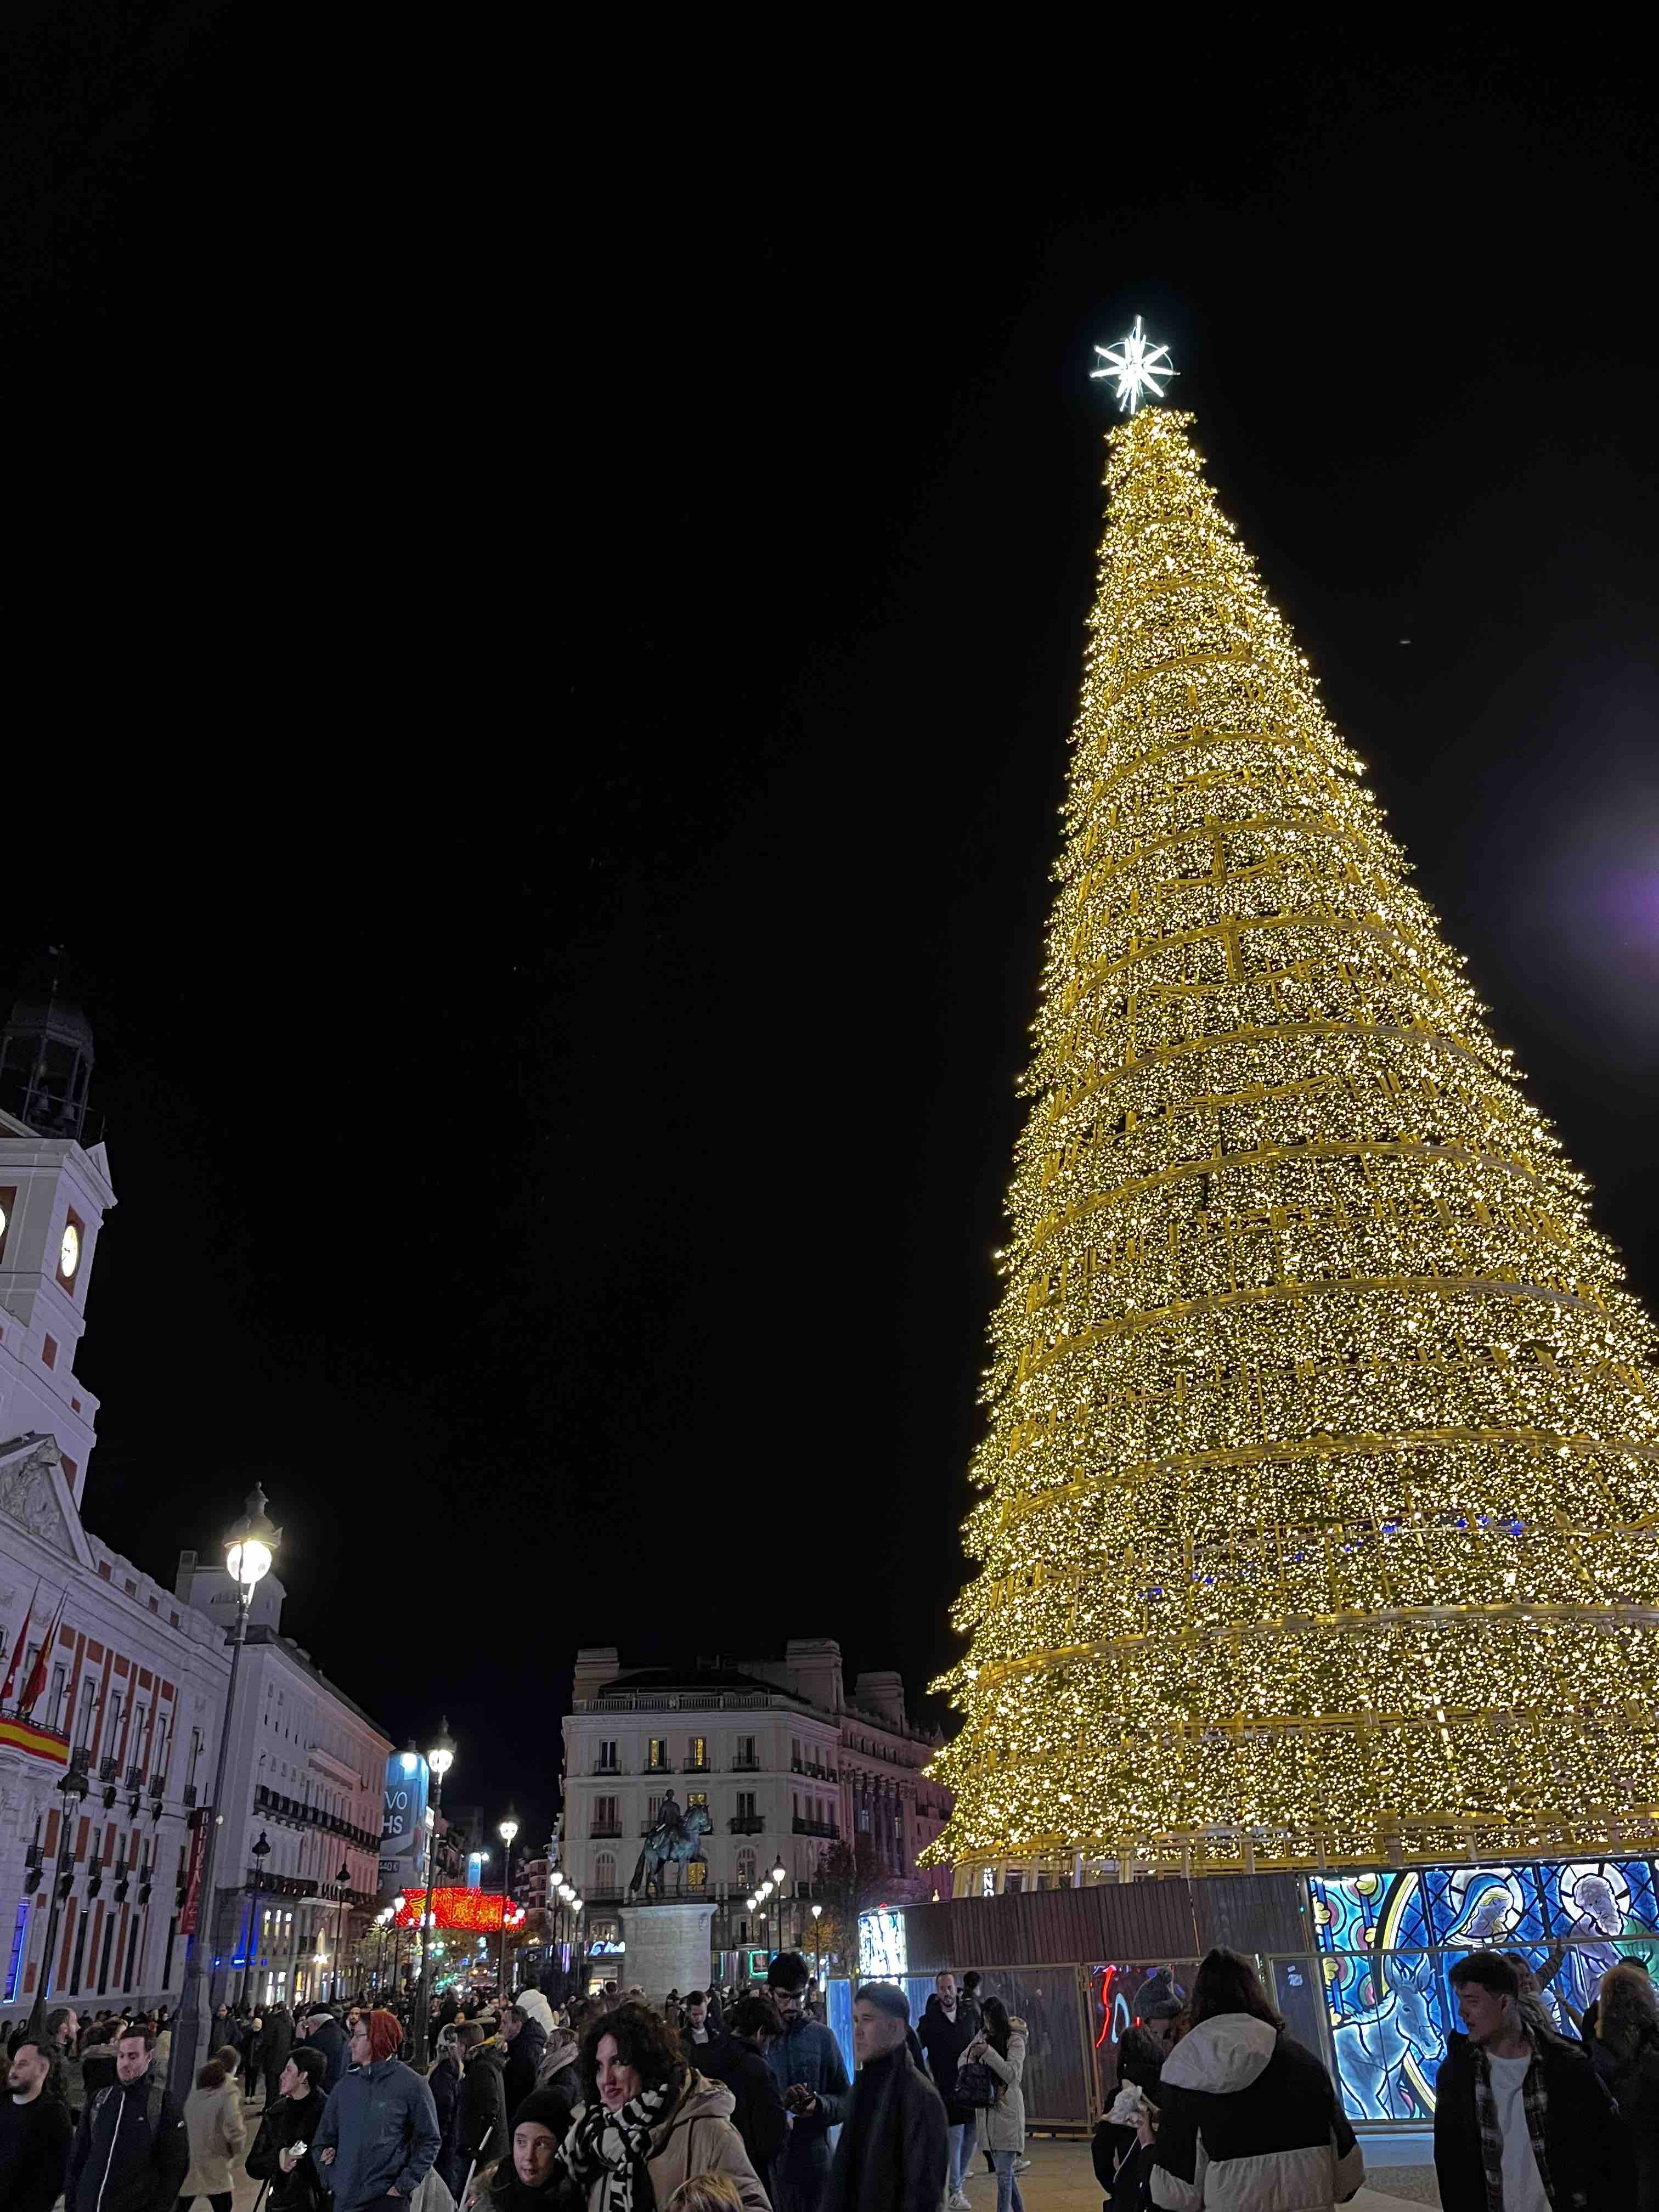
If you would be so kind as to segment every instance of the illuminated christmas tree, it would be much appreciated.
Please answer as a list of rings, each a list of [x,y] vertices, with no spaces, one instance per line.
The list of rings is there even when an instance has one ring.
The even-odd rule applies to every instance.
[[[985,1395],[991,1413],[965,1537],[979,1568],[955,1614],[972,1649],[947,1677],[964,1723],[934,1768],[956,1794],[956,1814],[930,1856],[959,1864],[1077,1851],[1192,1870],[1608,1851],[1659,1835],[1659,1413],[1650,1323],[1587,1213],[1587,1190],[1523,1089],[1319,699],[1315,679],[1206,483],[1182,413],[1138,412],[1109,438],[1108,513],[1043,979]]]

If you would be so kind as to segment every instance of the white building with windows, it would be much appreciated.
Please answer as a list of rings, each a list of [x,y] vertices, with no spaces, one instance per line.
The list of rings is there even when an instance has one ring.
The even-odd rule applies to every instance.
[[[274,1571],[255,1586],[240,1674],[216,1871],[217,1901],[216,1955],[222,1960],[219,1994],[267,2004],[329,1998],[356,1984],[352,1964],[377,1909],[385,1775],[392,1745],[386,1733],[317,1668],[307,1651],[280,1631],[284,1588]],[[220,1561],[201,1562],[189,1551],[180,1553],[174,1589],[185,1604],[231,1628],[236,1590]]]
[[[791,1639],[783,1658],[628,1670],[615,1647],[583,1648],[577,1655],[571,1712],[564,1721],[563,1869],[584,1899],[589,1942],[615,1941],[618,1913],[641,1850],[671,1790],[681,1809],[702,1806],[711,1824],[688,1874],[688,1890],[709,1893],[721,1908],[716,1922],[718,1948],[773,1940],[778,1930],[750,1924],[745,1899],[778,1863],[785,1867],[784,1937],[811,1943],[804,1911],[824,1853],[838,1840],[866,1835],[898,1899],[932,1894],[935,1881],[915,1875],[915,1856],[949,1818],[950,1796],[922,1772],[940,1741],[908,1723],[902,1681],[895,1674],[859,1674],[847,1696],[839,1644],[830,1639]]]
[[[0,2021],[23,2019],[38,1994],[114,2007],[178,2003],[187,1944],[179,1930],[192,1831],[213,1790],[230,1667],[234,1589],[218,1557],[200,1565],[186,1553],[173,1589],[160,1584],[88,1531],[81,1519],[99,1403],[75,1373],[91,1275],[113,1193],[106,1146],[84,1140],[93,1036],[82,1013],[53,990],[18,1002],[0,1033]],[[387,1738],[280,1630],[281,1583],[270,1576],[258,1588],[241,1668],[216,1877],[217,1996],[240,1994],[252,1936],[252,1994],[301,1997],[332,1985],[343,1916],[347,1954],[375,1901]],[[256,1905],[249,1890],[261,1837],[267,1842]],[[38,1696],[27,1694],[45,1644]]]

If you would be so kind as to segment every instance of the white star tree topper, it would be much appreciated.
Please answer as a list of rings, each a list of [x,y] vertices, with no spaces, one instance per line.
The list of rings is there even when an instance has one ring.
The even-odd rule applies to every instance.
[[[1091,372],[1091,380],[1110,377],[1115,380],[1120,410],[1133,414],[1146,390],[1158,398],[1164,397],[1164,386],[1157,379],[1172,377],[1179,373],[1171,366],[1167,346],[1152,344],[1144,335],[1141,318],[1138,315],[1132,332],[1115,347],[1094,347],[1103,364]]]

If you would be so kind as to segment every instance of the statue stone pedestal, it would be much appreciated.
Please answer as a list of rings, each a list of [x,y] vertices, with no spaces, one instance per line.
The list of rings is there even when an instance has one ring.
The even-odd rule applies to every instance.
[[[711,1966],[711,1933],[714,1905],[713,1899],[635,1901],[623,1907],[620,1916],[627,1951],[612,1971],[621,1987],[639,1983],[653,2002],[659,2004],[672,1988],[680,1993],[707,1987]]]

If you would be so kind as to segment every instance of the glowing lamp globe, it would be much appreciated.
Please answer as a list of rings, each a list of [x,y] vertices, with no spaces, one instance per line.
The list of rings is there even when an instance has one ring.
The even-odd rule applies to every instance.
[[[244,1515],[223,1539],[228,1572],[240,1587],[250,1591],[270,1571],[281,1534],[270,1522],[265,1510],[266,1500],[262,1486],[257,1484],[246,1497]]]
[[[498,1833],[503,1841],[510,1846],[519,1831],[519,1825],[515,1820],[509,1816],[498,1824]]]

